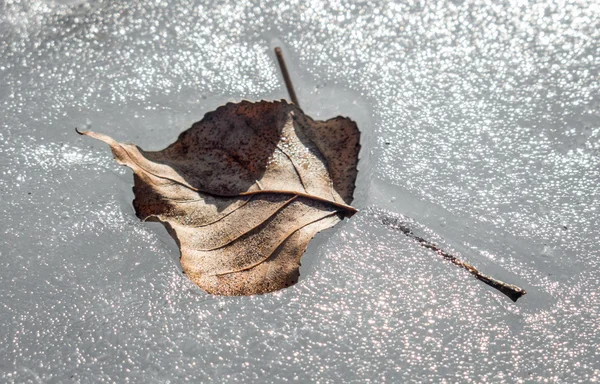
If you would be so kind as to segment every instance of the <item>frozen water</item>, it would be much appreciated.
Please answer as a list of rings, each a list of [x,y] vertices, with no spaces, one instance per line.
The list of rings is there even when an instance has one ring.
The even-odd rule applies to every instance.
[[[375,382],[590,382],[600,380],[599,212],[600,208],[600,8],[595,0],[390,2],[252,1],[181,2],[166,0],[141,2],[0,0],[0,321],[0,382],[260,382],[264,381]],[[74,126],[97,130],[148,149],[161,149],[207,112],[228,101],[287,97],[271,51],[277,43],[283,46],[303,110],[317,119],[342,114],[356,119],[364,135],[356,202],[360,213],[316,237],[303,260],[301,281],[294,287],[269,295],[233,298],[208,296],[180,274],[177,247],[160,224],[140,223],[132,211],[131,172],[114,163],[106,145],[75,135]],[[526,288],[529,293],[516,304],[382,223],[381,217],[397,217],[487,273]]]

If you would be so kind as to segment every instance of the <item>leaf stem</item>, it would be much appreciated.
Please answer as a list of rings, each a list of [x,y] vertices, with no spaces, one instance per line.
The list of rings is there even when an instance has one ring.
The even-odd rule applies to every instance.
[[[399,230],[409,237],[419,242],[421,246],[434,251],[440,256],[458,266],[465,269],[479,280],[498,290],[515,302],[522,296],[526,294],[525,290],[519,287],[496,279],[482,273],[473,266],[461,260],[438,247],[437,245],[413,233],[411,229],[401,224],[396,220],[388,218],[384,218],[382,221],[383,224]]]
[[[279,46],[274,49],[282,74],[287,90],[291,100],[296,106],[301,107],[296,96],[292,82],[284,59],[282,50]]]

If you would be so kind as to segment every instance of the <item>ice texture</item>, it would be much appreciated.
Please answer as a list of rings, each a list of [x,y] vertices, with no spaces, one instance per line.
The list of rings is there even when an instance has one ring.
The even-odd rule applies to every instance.
[[[600,249],[598,237],[600,202],[600,7],[596,0],[347,2],[333,1],[175,1],[1,0],[0,15],[0,382],[6,383],[355,382],[574,383],[600,381]],[[206,294],[181,274],[177,246],[160,224],[139,222],[132,208],[132,173],[114,162],[107,145],[76,135],[73,128],[92,129],[150,150],[163,148],[203,115],[228,101],[287,98],[271,48],[282,45],[304,111],[316,119],[345,115],[358,121],[363,142],[355,204],[360,213],[317,236],[304,256],[300,283],[277,293],[251,297],[217,297]],[[515,303],[389,226],[389,218],[400,220],[488,274],[525,288],[529,293]]]

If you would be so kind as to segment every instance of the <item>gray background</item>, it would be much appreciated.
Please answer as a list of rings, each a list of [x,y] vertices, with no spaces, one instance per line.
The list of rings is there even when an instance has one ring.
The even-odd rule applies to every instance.
[[[600,379],[599,198],[600,162],[600,8],[597,1],[418,1],[402,3],[237,1],[189,2],[165,0],[129,2],[1,0],[0,7],[0,382],[137,382],[141,383],[285,381],[352,382],[587,382]],[[149,149],[162,149],[202,116],[227,101],[283,98],[286,94],[271,49],[279,43],[284,49],[303,109],[316,119],[347,115],[359,122],[363,145],[355,204],[362,212],[314,238],[304,258],[301,281],[292,288],[262,296],[233,298],[209,296],[181,275],[176,245],[160,224],[140,223],[131,207],[132,172],[115,164],[106,145],[75,134],[74,127],[95,130]],[[489,274],[524,287],[529,293],[516,304],[381,222],[384,217],[407,221],[411,227]]]

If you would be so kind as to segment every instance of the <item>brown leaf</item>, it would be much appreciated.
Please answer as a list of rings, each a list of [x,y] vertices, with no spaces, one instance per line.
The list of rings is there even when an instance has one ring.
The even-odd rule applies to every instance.
[[[298,280],[300,260],[309,242],[316,233],[334,225],[345,216],[351,216],[356,210],[350,206],[356,180],[360,133],[355,123],[347,118],[339,117],[325,121],[316,121],[307,116],[296,106],[283,101],[229,103],[206,115],[202,120],[180,135],[177,141],[162,151],[146,152],[134,145],[119,143],[107,136],[92,132],[81,133],[109,143],[117,162],[134,169],[134,206],[139,219],[161,221],[180,246],[181,264],[186,275],[209,293],[225,295],[249,295],[274,291],[294,284]]]

